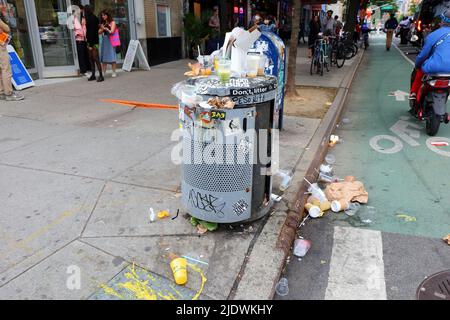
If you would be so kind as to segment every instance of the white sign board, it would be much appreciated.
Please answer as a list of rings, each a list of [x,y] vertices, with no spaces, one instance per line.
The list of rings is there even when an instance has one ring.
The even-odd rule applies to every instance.
[[[123,64],[122,69],[129,72],[131,71],[133,63],[137,54],[137,56],[139,63],[140,68],[150,71],[150,67],[146,58],[145,54],[139,41],[140,40],[130,40],[130,41],[125,58]]]

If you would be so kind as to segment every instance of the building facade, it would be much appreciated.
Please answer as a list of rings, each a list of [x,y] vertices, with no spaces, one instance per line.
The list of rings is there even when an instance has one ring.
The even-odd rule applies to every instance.
[[[117,56],[119,64],[123,61],[130,39],[139,39],[151,65],[181,58],[182,10],[184,1],[180,0],[50,0],[0,0],[0,5],[6,8],[8,22],[11,28],[11,43],[30,73],[35,78],[43,78],[73,76],[78,74],[78,60],[74,35],[67,22],[72,5],[90,5],[97,15],[103,10],[107,10],[111,13],[119,28],[121,43],[120,51]]]

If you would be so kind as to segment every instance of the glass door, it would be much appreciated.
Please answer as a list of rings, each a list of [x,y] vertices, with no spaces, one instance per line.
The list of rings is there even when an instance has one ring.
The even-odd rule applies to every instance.
[[[29,11],[34,12],[33,20],[35,27],[34,40],[39,62],[39,72],[42,77],[49,77],[72,76],[77,74],[76,58],[74,36],[72,30],[68,28],[67,20],[68,16],[67,9],[70,4],[69,0],[36,0],[30,3]]]

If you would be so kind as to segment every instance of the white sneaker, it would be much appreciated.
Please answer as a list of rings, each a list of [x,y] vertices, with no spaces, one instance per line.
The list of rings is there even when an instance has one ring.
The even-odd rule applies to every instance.
[[[117,76],[117,75],[114,71],[112,74],[112,78],[116,78]]]
[[[7,101],[19,101],[24,99],[24,96],[21,95],[16,93],[17,92],[14,92],[10,95],[5,95],[6,102]]]

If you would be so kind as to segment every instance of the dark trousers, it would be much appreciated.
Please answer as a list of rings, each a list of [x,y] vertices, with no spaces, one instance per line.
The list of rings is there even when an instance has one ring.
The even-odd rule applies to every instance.
[[[88,53],[87,44],[86,42],[82,41],[76,41],[77,47],[77,52],[79,65],[80,73],[83,74],[91,70]]]

